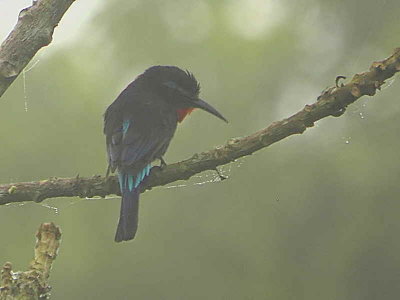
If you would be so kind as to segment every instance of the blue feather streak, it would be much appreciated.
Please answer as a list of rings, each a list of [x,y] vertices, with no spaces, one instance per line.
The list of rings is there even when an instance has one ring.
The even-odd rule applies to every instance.
[[[121,192],[125,190],[129,190],[130,192],[137,188],[144,179],[144,178],[150,174],[151,166],[151,164],[147,164],[136,176],[129,174],[119,173],[118,176]]]
[[[134,176],[132,175],[128,175],[128,185],[129,191],[132,191],[133,189],[133,184]]]
[[[124,175],[122,173],[118,173],[118,178],[121,192],[123,189],[123,185],[124,187],[123,183],[124,179]]]
[[[124,120],[122,126],[123,135],[125,135],[127,132],[129,128],[130,124],[130,120]]]

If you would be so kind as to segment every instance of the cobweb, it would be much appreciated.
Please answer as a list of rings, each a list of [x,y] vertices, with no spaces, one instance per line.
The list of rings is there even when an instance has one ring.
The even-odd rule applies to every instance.
[[[79,200],[77,201],[71,201],[71,202],[67,204],[59,202],[59,205],[56,206],[52,204],[45,202],[38,203],[30,202],[28,202],[8,203],[3,206],[6,208],[11,208],[27,206],[27,207],[32,206],[37,206],[44,208],[53,212],[56,216],[60,215],[60,210],[63,210],[79,202]],[[57,201],[59,200],[55,200],[53,201]]]
[[[174,185],[169,185],[161,188],[167,189],[184,188],[186,187],[201,186],[208,184],[220,183],[225,180],[229,179],[234,170],[241,167],[246,159],[240,158],[226,165],[221,166],[217,167],[218,171],[209,171],[205,172],[192,176],[192,179],[188,180],[187,183],[183,183]]]
[[[37,61],[33,63],[30,67],[26,67],[22,72],[23,82],[24,106],[25,113],[26,112],[28,112],[28,97],[27,92],[26,77],[26,73],[27,73],[33,69],[39,62],[41,60],[37,60]]]

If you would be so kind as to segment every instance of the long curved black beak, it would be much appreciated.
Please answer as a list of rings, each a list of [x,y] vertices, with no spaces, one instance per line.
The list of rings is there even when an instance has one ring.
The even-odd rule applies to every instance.
[[[193,107],[202,109],[203,110],[212,114],[222,120],[228,123],[227,119],[224,118],[216,109],[206,102],[198,98],[194,99],[192,99]]]

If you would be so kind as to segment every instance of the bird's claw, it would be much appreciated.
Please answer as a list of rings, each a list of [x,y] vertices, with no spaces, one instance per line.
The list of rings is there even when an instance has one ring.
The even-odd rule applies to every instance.
[[[161,156],[160,158],[160,163],[161,161],[160,165],[160,169],[164,169],[167,165],[167,164],[163,158]]]

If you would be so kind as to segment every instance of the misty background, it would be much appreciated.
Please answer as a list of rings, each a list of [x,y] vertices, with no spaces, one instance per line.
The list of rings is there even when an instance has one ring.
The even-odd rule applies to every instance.
[[[396,299],[400,293],[399,182],[400,171],[399,106],[400,85],[397,76],[373,97],[364,97],[349,107],[341,118],[324,118],[302,135],[291,137],[220,169],[229,179],[219,183],[215,172],[201,173],[191,179],[156,188],[141,195],[139,232],[133,242],[116,244],[113,240],[119,213],[119,196],[100,199],[58,198],[38,203],[14,204],[0,207],[0,264],[11,260],[15,270],[25,269],[33,255],[34,235],[41,222],[53,221],[62,228],[62,243],[50,277],[53,299],[352,299]],[[332,86],[337,75],[351,76],[368,69],[372,62],[389,56],[399,44],[400,1],[256,0],[101,1],[78,0],[70,8],[55,31],[53,43],[40,51],[0,100],[0,183],[33,181],[54,177],[105,175],[106,155],[102,130],[102,115],[105,109],[133,79],[151,65],[175,65],[192,71],[202,86],[201,96],[229,119],[228,125],[201,111],[193,112],[178,129],[165,158],[170,164],[224,143],[229,138],[246,135],[293,114],[314,101],[324,88]],[[4,39],[16,22],[19,11],[32,1],[0,0],[0,39]]]

